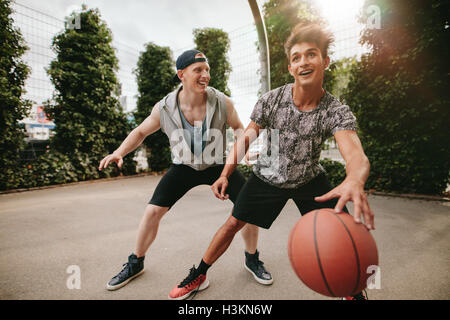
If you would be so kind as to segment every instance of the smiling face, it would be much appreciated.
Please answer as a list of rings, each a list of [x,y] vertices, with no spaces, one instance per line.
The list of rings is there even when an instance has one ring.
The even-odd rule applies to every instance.
[[[289,62],[288,69],[290,73],[294,78],[296,83],[301,86],[306,86],[311,87],[322,86],[324,71],[328,66],[330,60],[327,55],[324,59],[319,48],[314,42],[302,42],[294,45],[290,50]]]
[[[210,80],[210,68],[208,62],[195,62],[182,70],[178,70],[177,73],[183,84],[183,87],[189,90],[199,93],[205,93]],[[197,58],[206,58],[201,52],[194,57]]]

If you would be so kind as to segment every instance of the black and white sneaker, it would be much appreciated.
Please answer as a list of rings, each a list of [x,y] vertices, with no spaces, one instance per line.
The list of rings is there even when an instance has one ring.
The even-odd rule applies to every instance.
[[[133,279],[140,275],[144,272],[144,257],[137,258],[136,254],[131,254],[128,258],[128,262],[123,265],[123,269],[106,284],[106,289],[111,291],[119,289],[127,284]]]
[[[253,276],[258,283],[265,285],[269,285],[273,283],[273,279],[270,273],[265,269],[264,264],[263,262],[259,260],[259,253],[257,250],[254,255],[247,253],[249,252],[245,252],[246,261],[245,262],[245,267]]]

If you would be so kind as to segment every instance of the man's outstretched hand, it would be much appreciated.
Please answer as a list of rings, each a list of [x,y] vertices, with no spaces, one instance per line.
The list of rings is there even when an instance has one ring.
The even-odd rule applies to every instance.
[[[352,201],[354,204],[354,219],[356,223],[362,223],[361,215],[365,216],[364,217],[364,223],[368,229],[375,230],[374,219],[374,215],[371,209],[367,200],[367,197],[364,191],[364,185],[356,181],[350,180],[344,180],[342,183],[327,193],[319,197],[315,197],[315,201],[320,202],[324,202],[335,198],[339,198],[339,199],[335,207],[335,212],[342,212],[344,207],[348,201]]]
[[[98,168],[101,172],[102,169],[107,167],[111,162],[115,162],[119,168],[121,168],[123,164],[123,158],[118,153],[114,152],[115,153],[110,154],[101,160],[101,161]]]

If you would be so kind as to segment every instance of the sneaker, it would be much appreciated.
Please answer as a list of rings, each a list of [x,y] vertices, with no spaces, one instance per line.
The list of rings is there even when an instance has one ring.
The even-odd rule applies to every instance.
[[[341,299],[343,300],[368,300],[367,293],[364,291],[361,292],[353,296],[345,297]]]
[[[177,286],[173,288],[168,297],[169,299],[178,300],[182,300],[188,298],[192,293],[200,291],[205,289],[209,286],[209,282],[206,278],[206,274],[197,274],[197,270],[194,265],[190,270],[189,275]]]
[[[123,265],[123,269],[106,284],[106,289],[111,291],[119,289],[127,284],[133,279],[140,275],[144,272],[144,257],[137,258],[136,254],[131,254],[128,258],[128,262]]]
[[[245,267],[253,276],[256,281],[261,284],[265,285],[269,285],[273,283],[273,279],[271,275],[264,267],[264,263],[263,262],[259,260],[259,252],[257,251],[252,255],[247,252],[245,252],[246,261],[245,262]]]

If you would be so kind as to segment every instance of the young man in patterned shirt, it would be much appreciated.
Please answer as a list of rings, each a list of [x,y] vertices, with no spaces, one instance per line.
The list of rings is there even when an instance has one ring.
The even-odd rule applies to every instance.
[[[294,79],[294,83],[288,84],[264,94],[257,103],[251,115],[251,121],[244,133],[234,146],[227,159],[226,164],[219,178],[211,187],[216,197],[223,200],[228,199],[227,190],[229,177],[245,154],[251,144],[264,128],[267,132],[267,148],[272,154],[258,157],[253,174],[241,190],[231,215],[215,235],[197,269],[184,282],[190,282],[190,290],[194,290],[206,280],[206,271],[227,249],[235,235],[247,222],[268,229],[281,211],[288,199],[293,199],[302,215],[319,208],[335,208],[336,212],[347,211],[345,205],[349,200],[354,202],[354,221],[362,224],[362,215],[367,229],[374,229],[374,217],[364,192],[364,186],[369,174],[369,163],[356,132],[356,120],[349,107],[341,103],[322,88],[324,73],[330,61],[326,51],[333,40],[332,36],[317,24],[309,23],[296,26],[285,43],[285,50],[289,62],[288,69]],[[346,178],[341,184],[332,189],[326,175],[325,171],[319,163],[321,148],[324,141],[331,136],[335,138],[346,164]],[[171,298],[177,296],[179,288],[175,287],[170,294]],[[361,293],[353,298],[365,298]]]

